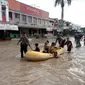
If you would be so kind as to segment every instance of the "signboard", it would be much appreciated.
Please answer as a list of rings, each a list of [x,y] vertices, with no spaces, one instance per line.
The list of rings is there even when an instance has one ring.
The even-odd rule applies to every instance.
[[[21,4],[21,11],[28,14],[35,16],[46,18],[50,17],[49,16],[49,13],[36,8],[23,4]]]
[[[6,24],[0,24],[0,30],[18,30],[18,26],[14,25]]]

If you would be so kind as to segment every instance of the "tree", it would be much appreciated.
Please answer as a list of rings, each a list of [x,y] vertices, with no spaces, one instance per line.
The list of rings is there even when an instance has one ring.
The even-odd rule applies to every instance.
[[[61,10],[62,8],[61,13],[61,25],[63,28],[63,24],[64,12],[64,7],[66,2],[68,5],[71,5],[71,1],[73,0],[55,0],[55,8],[57,5],[61,5]]]

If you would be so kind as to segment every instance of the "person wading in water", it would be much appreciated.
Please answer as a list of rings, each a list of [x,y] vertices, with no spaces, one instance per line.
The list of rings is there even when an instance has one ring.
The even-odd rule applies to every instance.
[[[17,44],[17,46],[20,42],[20,46],[21,58],[24,58],[23,53],[23,52],[26,53],[27,51],[27,46],[29,45],[30,48],[32,49],[30,45],[29,42],[29,41],[25,35],[25,33],[22,33],[20,39]]]

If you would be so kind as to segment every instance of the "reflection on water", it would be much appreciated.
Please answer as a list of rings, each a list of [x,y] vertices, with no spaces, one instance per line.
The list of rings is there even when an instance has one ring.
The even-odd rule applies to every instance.
[[[85,51],[84,53],[85,48],[82,44],[82,47],[77,49],[76,47],[75,49],[75,45],[74,43],[74,48],[71,53],[67,53],[65,49],[65,53],[58,58],[55,58],[44,61],[38,62],[25,61],[24,58],[22,61],[20,58],[19,50],[19,46],[16,45],[17,41],[8,41],[6,42],[0,42],[0,85],[85,85]],[[44,45],[41,43],[40,44],[41,47]],[[34,42],[39,42],[38,39]],[[40,39],[40,41],[41,42],[45,42],[43,41],[41,41]],[[33,42],[32,44],[34,44]]]

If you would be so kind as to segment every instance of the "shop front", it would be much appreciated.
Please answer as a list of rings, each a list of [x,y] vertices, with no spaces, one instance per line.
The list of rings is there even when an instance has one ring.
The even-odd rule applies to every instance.
[[[12,38],[16,38],[17,35],[17,38],[19,34],[18,27],[16,25],[4,24],[0,24],[0,40],[11,39]],[[13,37],[13,35],[14,35],[14,36]]]
[[[40,36],[38,37],[43,36],[44,36],[45,33],[46,35],[46,29],[44,28],[32,28],[28,27],[30,28],[26,27],[19,27],[19,32],[21,33],[25,32],[23,33],[26,33],[27,37],[31,37]]]

